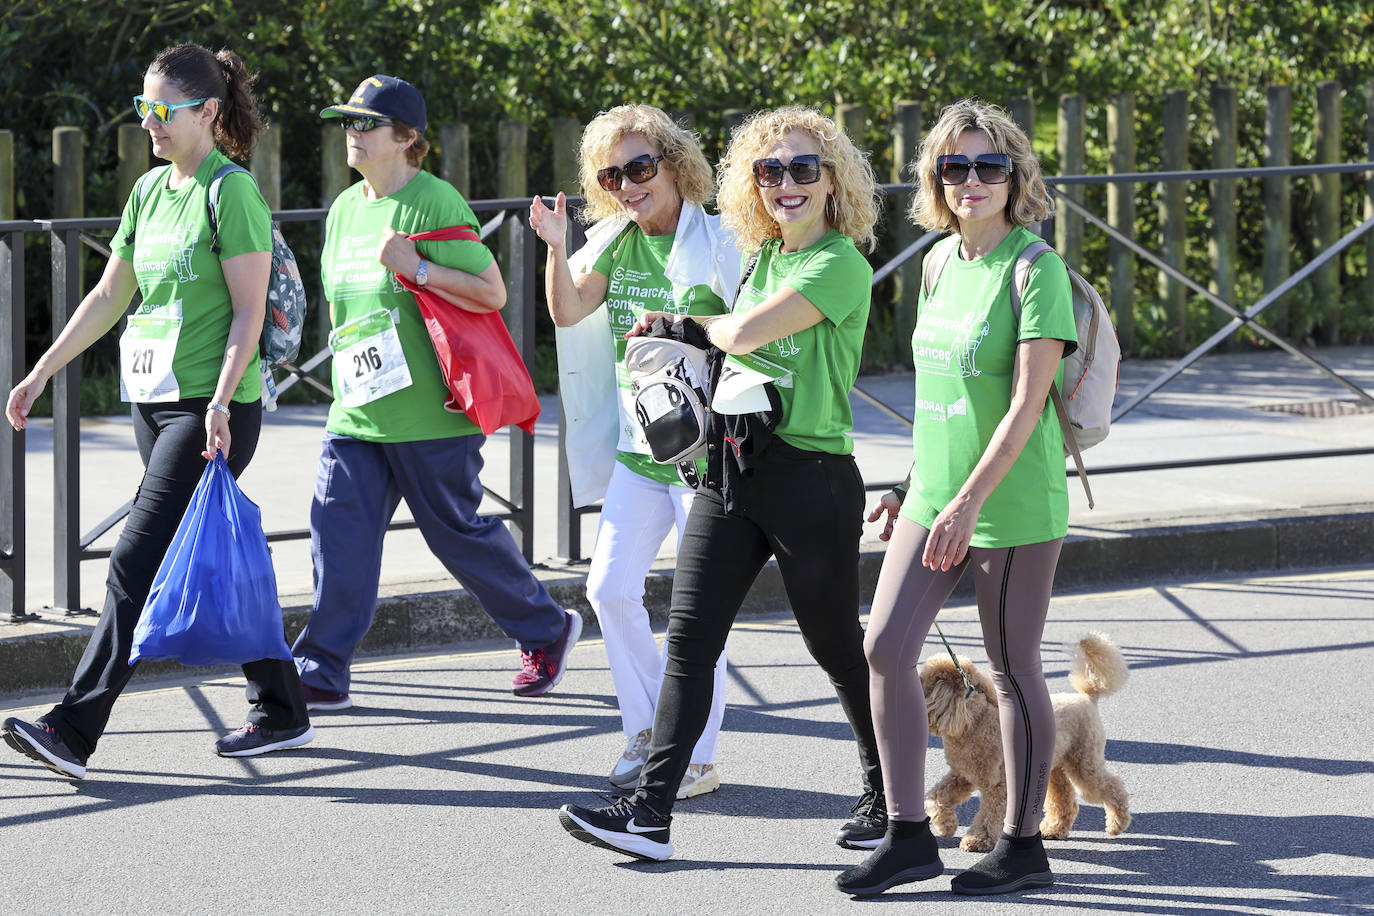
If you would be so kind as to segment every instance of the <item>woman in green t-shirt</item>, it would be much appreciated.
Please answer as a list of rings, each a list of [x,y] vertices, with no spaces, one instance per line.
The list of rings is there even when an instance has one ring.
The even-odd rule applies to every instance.
[[[887,493],[869,518],[889,517],[882,538],[891,537],[874,596],[866,644],[872,675],[872,701],[880,751],[888,781],[889,829],[883,843],[866,861],[836,877],[837,887],[851,894],[877,894],[895,885],[935,877],[943,871],[924,807],[927,712],[916,663],[933,621],[964,571],[972,568],[984,638],[999,706],[1008,791],[1005,831],[992,852],[953,879],[954,892],[981,895],[1049,885],[1053,880],[1038,830],[1055,738],[1054,715],[1040,662],[1040,644],[1068,512],[1061,430],[1048,396],[1063,357],[1077,345],[1067,270],[1058,258],[1043,258],[1033,264],[1018,317],[1009,295],[1017,256],[1038,238],[1026,227],[1050,215],[1049,200],[1029,140],[1002,110],[966,99],[947,108],[922,144],[913,168],[918,181],[911,218],[925,228],[950,231],[945,267],[925,284],[913,337],[916,390],[913,467],[908,491]]]
[[[103,275],[30,374],[10,392],[6,414],[16,429],[24,429],[30,407],[51,376],[105,334],[123,314],[136,288],[143,299],[121,338],[121,386],[132,407],[135,438],[146,469],[119,539],[111,553],[105,606],[64,700],[34,723],[8,718],[2,727],[8,744],[65,776],[81,778],[117,698],[134,670],[129,663],[134,631],[158,569],[206,466],[219,450],[237,477],[255,452],[261,423],[261,381],[255,371],[268,287],[272,244],[270,212],[250,175],[234,173],[224,178],[217,209],[219,253],[212,251],[207,192],[215,173],[230,161],[215,145],[236,158],[247,158],[262,127],[251,90],[253,79],[235,53],[182,44],[162,51],[149,67],[133,106],[152,142],[152,154],[171,163],[140,179],[129,198]],[[298,676],[290,661],[267,659],[243,665],[251,708],[244,726],[215,744],[221,756],[247,756],[308,743],[313,737]]]
[[[633,797],[601,809],[564,805],[560,821],[577,838],[647,859],[666,859],[673,851],[668,832],[673,801],[712,703],[712,669],[748,590],[769,558],[776,558],[798,625],[813,656],[829,676],[858,742],[864,794],[838,839],[844,845],[876,844],[882,833],[882,779],[869,709],[867,666],[859,622],[858,549],[865,491],[852,454],[848,393],[856,377],[870,297],[871,268],[857,246],[872,247],[878,211],[875,176],[866,158],[832,120],[808,108],[785,108],[756,114],[736,131],[720,170],[720,205],[723,225],[735,232],[740,248],[759,255],[730,315],[705,320],[710,341],[730,356],[731,373],[756,372],[757,402],[780,405],[778,422],[772,430],[749,409],[727,421],[728,433],[710,444],[707,481],[692,505],[674,577],[665,673],[646,762]],[[649,312],[630,331],[638,333],[665,313]],[[752,400],[741,391],[733,403]]]
[[[506,305],[505,285],[490,250],[480,240],[413,241],[412,234],[477,224],[472,209],[453,185],[421,168],[430,147],[426,139],[427,107],[417,87],[396,77],[378,73],[363,80],[346,101],[324,108],[319,115],[338,125],[349,164],[363,179],[339,194],[327,216],[321,271],[331,325],[333,400],[326,425],[311,510],[311,543],[315,585],[311,616],[292,647],[311,711],[336,711],[352,707],[350,662],[375,617],[384,539],[392,516],[404,498],[428,547],[520,649],[521,667],[511,686],[517,696],[540,696],[554,687],[564,675],[566,658],[581,634],[581,616],[562,609],[533,574],[501,519],[480,514],[483,431],[461,411],[446,409],[449,393],[414,293],[398,281],[398,275],[431,292],[440,306],[478,314],[493,313]]]
[[[682,484],[675,466],[654,463],[637,424],[625,366],[626,332],[649,310],[701,316],[724,314],[738,284],[739,256],[718,218],[701,207],[715,194],[711,170],[695,136],[656,107],[622,104],[598,115],[585,129],[580,146],[583,217],[592,223],[587,242],[570,260],[567,250],[566,197],[559,193],[551,210],[536,196],[530,207],[530,223],[548,245],[545,291],[558,336],[562,399],[571,431],[593,427],[609,432],[597,449],[570,437],[566,447],[578,505],[604,498],[587,584],[587,598],[598,616],[627,741],[608,778],[619,789],[634,788],[646,756],[665,664],[643,603],[644,582],[665,537],[676,526],[680,542],[695,491]],[[715,748],[725,706],[726,660],[723,652],[715,667],[710,715],[678,794],[682,798],[708,793],[720,787]],[[579,402],[588,376],[599,376],[604,383]],[[596,482],[582,492],[581,477]]]

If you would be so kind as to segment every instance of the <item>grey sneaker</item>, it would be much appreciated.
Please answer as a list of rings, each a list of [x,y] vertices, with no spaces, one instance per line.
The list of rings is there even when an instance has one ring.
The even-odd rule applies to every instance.
[[[302,746],[312,741],[315,735],[314,727],[308,724],[299,728],[274,730],[246,722],[236,731],[219,739],[215,745],[216,754],[225,757],[240,757],[255,756],[275,751]]]
[[[609,782],[618,789],[633,790],[637,785],[642,768],[647,758],[648,746],[652,736],[652,729],[644,729],[631,738],[621,756],[617,761],[609,777]]]
[[[85,778],[85,761],[77,757],[53,728],[41,718],[34,724],[10,716],[5,719],[0,729],[7,744],[20,753],[40,763],[59,775],[77,779]]]

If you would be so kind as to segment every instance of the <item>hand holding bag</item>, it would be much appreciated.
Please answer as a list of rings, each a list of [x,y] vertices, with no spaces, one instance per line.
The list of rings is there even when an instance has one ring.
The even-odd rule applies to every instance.
[[[143,660],[174,659],[185,665],[239,664],[270,658],[289,660],[293,657],[285,641],[274,570],[258,507],[242,493],[221,452],[207,466],[158,571],[135,631],[130,664]]]
[[[473,313],[447,302],[435,293],[397,273],[397,280],[414,294],[429,333],[449,395],[444,407],[451,411],[462,411],[487,435],[506,425],[515,425],[531,435],[541,408],[528,371],[499,312]],[[412,241],[481,241],[472,226],[456,226],[409,235]]]

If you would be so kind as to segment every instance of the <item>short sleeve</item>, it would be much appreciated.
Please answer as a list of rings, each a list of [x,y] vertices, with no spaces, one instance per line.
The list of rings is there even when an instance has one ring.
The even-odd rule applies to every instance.
[[[134,244],[131,234],[135,230],[136,218],[134,201],[137,196],[138,187],[146,180],[145,176],[137,181],[124,205],[119,225],[114,236],[111,241],[111,255],[127,261],[132,261],[134,256]]]
[[[481,241],[459,241],[421,241],[417,243],[417,249],[423,257],[439,265],[474,275],[480,274],[493,263],[494,257],[490,249]],[[449,216],[444,219],[445,226],[468,225],[476,230],[479,224],[474,213],[464,199],[455,193],[456,201]]]
[[[805,297],[834,325],[839,325],[851,314],[869,301],[872,270],[867,261],[846,236],[840,244],[832,245],[816,253],[787,278],[786,284]]]
[[[272,251],[271,213],[251,174],[235,171],[223,179],[215,212],[218,230],[219,258],[225,260],[244,253]]]
[[[1018,336],[1020,340],[1047,338],[1058,339],[1077,345],[1077,337],[1068,271],[1061,257],[1047,255],[1037,259],[1029,270],[1025,292],[1023,296]]]

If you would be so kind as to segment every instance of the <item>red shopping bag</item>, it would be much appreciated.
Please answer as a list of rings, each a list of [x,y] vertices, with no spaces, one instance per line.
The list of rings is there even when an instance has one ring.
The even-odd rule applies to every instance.
[[[399,273],[396,278],[414,294],[431,339],[449,395],[444,407],[452,412],[462,411],[487,435],[507,425],[514,425],[532,435],[540,407],[530,375],[499,313],[476,314],[452,305],[431,291],[415,285]],[[413,234],[408,237],[415,241],[481,240],[472,227],[464,225]]]

